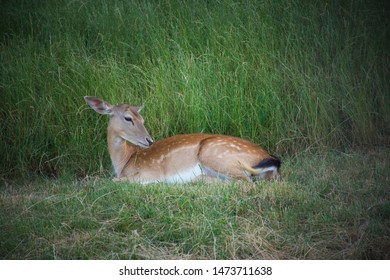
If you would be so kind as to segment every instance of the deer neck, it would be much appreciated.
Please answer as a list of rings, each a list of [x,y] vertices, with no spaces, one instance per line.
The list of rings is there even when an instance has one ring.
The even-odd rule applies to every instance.
[[[123,170],[130,159],[137,149],[136,145],[131,144],[121,137],[115,133],[110,129],[108,129],[108,146],[110,157],[112,162],[116,177],[120,177]]]

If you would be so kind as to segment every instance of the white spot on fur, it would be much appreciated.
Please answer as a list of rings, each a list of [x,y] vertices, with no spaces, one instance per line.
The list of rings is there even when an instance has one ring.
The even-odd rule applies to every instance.
[[[229,144],[230,147],[233,148],[238,149],[236,150],[241,151],[241,147],[233,144]]]

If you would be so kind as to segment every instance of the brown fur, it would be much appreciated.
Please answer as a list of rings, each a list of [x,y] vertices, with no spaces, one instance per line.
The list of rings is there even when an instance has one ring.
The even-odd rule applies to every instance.
[[[127,105],[113,106],[105,101],[95,97],[85,97],[88,104],[96,111],[101,114],[110,114],[110,119],[108,130],[108,144],[110,156],[118,179],[136,181],[145,183],[158,181],[169,182],[179,180],[188,181],[204,175],[232,179],[243,179],[248,180],[248,176],[244,170],[253,175],[257,171],[251,167],[265,159],[272,157],[260,147],[247,140],[231,136],[207,134],[187,134],[173,136],[153,143],[149,134],[145,128],[143,119],[139,113],[140,108]]]

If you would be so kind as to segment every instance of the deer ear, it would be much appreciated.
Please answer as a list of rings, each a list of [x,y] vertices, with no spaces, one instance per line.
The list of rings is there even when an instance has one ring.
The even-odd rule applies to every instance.
[[[95,110],[97,113],[102,114],[106,114],[111,115],[112,113],[112,105],[100,98],[91,96],[85,96],[84,98],[91,108]]]
[[[139,113],[143,108],[143,106],[132,106],[132,109]]]

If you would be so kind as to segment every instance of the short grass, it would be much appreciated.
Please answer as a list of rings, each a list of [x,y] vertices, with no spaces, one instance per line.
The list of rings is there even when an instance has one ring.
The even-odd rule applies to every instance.
[[[39,180],[28,183],[9,182],[0,189],[0,255],[2,259],[388,259],[390,255],[390,218],[389,165],[390,152],[387,148],[367,151],[347,152],[330,151],[314,154],[306,152],[284,161],[284,178],[282,182],[262,182],[256,185],[237,183],[209,185],[196,184],[170,185],[161,184],[145,186],[127,183],[115,184],[109,179],[91,177],[80,180]]]

